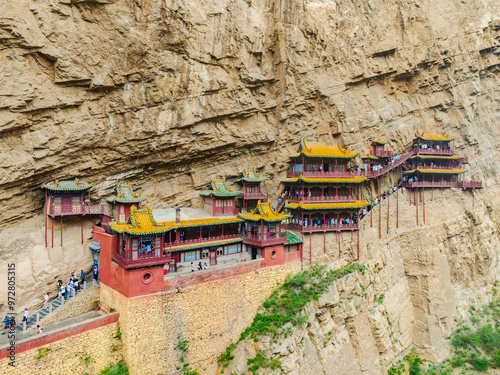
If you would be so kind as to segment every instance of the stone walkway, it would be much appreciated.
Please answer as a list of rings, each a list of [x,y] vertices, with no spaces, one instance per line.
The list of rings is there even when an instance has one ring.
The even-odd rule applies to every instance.
[[[100,311],[92,311],[66,320],[59,322],[55,323],[47,327],[42,327],[44,334],[55,330],[63,328],[94,318],[95,318],[105,314]],[[36,330],[29,330],[25,332],[20,331],[16,330],[16,342],[22,340],[38,335],[37,334]],[[8,334],[4,335],[0,335],[0,348],[9,344]]]
[[[34,312],[30,312],[28,320],[26,329],[35,328],[37,324],[36,319],[37,313],[39,313],[39,318],[40,320],[44,318],[50,314],[50,310],[49,306],[51,305],[52,305],[52,311],[54,311],[63,305],[68,301],[72,299],[77,295],[85,291],[82,287],[79,291],[75,290],[75,296],[71,295],[69,299],[62,302],[60,298],[56,298],[49,302],[49,305],[48,307],[43,307],[38,310]],[[16,330],[23,332],[22,312],[16,316]],[[89,282],[85,281],[87,286],[85,290],[89,290],[95,288],[93,282]]]

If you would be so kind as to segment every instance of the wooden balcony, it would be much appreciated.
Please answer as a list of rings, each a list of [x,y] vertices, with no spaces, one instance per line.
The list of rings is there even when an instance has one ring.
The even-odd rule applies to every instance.
[[[266,199],[266,194],[262,193],[263,192],[259,192],[257,193],[243,193],[242,195],[243,199],[248,200],[253,200],[251,199],[265,201]]]
[[[294,196],[285,199],[289,202],[297,203],[301,201],[304,203],[345,203],[347,202],[352,203],[357,201],[356,196],[352,195],[345,196],[310,196],[312,197],[306,196],[307,197]]]
[[[95,205],[87,205],[83,204],[73,205],[51,205],[49,210],[49,214],[51,217],[60,216],[78,215],[97,214],[101,215],[105,213],[105,203]]]
[[[432,166],[428,165],[424,166],[420,165],[418,167],[419,169],[428,170],[453,170],[460,169],[460,167],[458,166],[437,165]],[[409,168],[410,170],[418,168],[417,167],[417,166],[409,166]]]
[[[440,150],[434,149],[429,149],[431,148],[424,149],[420,148],[420,149],[415,148],[414,150],[423,155],[434,155],[449,156],[454,155],[454,150],[449,149],[451,150],[439,149]]]
[[[252,245],[260,247],[264,247],[282,244],[286,243],[287,240],[286,237],[281,237],[279,234],[267,236],[267,235],[263,237],[262,239],[260,235],[253,235],[247,234],[247,236],[243,238],[243,242],[246,244]]]
[[[303,177],[314,178],[350,178],[363,175],[361,171],[357,172],[343,171],[288,171],[287,174],[287,178],[292,178],[299,177],[301,174]]]
[[[286,229],[296,230],[303,233],[325,232],[346,231],[350,231],[359,230],[359,223],[353,223],[348,225],[344,224],[340,225],[310,225],[306,226],[302,225],[303,226],[293,224],[289,224]]]
[[[182,246],[186,246],[200,244],[204,243],[221,241],[231,239],[236,239],[241,238],[241,234],[227,234],[225,235],[220,235],[208,237],[199,237],[192,239],[185,239],[181,241],[175,241],[171,243],[165,243],[164,246],[165,250],[167,250],[171,247]]]
[[[387,158],[392,157],[392,152],[387,150],[379,150],[373,149],[371,152],[373,156],[380,158]]]
[[[482,183],[481,181],[458,181],[457,186],[458,188],[467,189],[481,189],[483,188]]]
[[[461,188],[463,183],[459,181],[417,181],[415,182],[405,182],[404,181],[403,186],[409,188],[428,188],[426,187],[433,188],[431,187],[440,188]]]
[[[156,254],[152,251],[138,254],[136,259],[127,259],[125,252],[123,255],[113,252],[112,256],[112,260],[118,264],[125,269],[131,269],[135,268],[148,267],[158,265],[162,265],[171,261],[171,254],[167,252],[166,254],[160,255]]]

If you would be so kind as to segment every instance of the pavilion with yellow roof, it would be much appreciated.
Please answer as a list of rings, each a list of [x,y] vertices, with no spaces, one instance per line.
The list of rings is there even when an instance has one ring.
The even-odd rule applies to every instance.
[[[242,188],[242,192],[240,196],[243,201],[243,208],[246,212],[250,208],[254,208],[258,200],[264,201],[266,197],[265,191],[263,183],[267,178],[257,172],[255,168],[250,169],[245,169],[242,174],[242,177],[235,182],[241,184]]]
[[[464,155],[455,154],[453,143],[455,137],[447,134],[430,134],[422,132],[416,132],[413,142],[413,154],[404,166],[405,184],[406,187],[413,187],[430,188],[435,187],[439,188],[450,187],[463,187],[463,184],[459,176],[465,173],[464,164],[468,164],[468,160]]]
[[[368,201],[361,200],[358,186],[368,179],[358,171],[349,171],[349,163],[358,153],[345,149],[338,145],[333,146],[326,143],[320,138],[306,138],[301,141],[299,148],[299,153],[291,156],[294,163],[292,171],[287,174],[287,179],[280,181],[285,184],[283,206],[291,212],[291,227],[302,232],[353,230],[359,229],[357,223],[359,210],[369,205]]]

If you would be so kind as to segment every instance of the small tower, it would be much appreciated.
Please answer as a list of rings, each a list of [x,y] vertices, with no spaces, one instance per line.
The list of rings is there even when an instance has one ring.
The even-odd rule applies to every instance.
[[[236,214],[235,203],[235,199],[243,192],[228,187],[225,178],[221,178],[219,179],[212,179],[211,184],[212,190],[208,190],[200,193],[204,200],[204,209],[210,214],[214,216],[232,216]]]
[[[268,179],[266,178],[256,172],[255,168],[244,170],[242,178],[236,181],[242,186],[242,192],[241,197],[243,201],[243,208],[245,212],[249,209],[255,208],[257,201],[264,201],[266,198],[265,189],[262,182]]]
[[[83,245],[83,216],[90,214],[104,215],[105,211],[104,204],[94,205],[90,205],[90,191],[94,185],[81,181],[77,178],[73,180],[57,180],[41,185],[45,192],[45,206],[44,210],[45,216],[45,245],[47,248],[47,228],[48,217],[52,218],[52,248],[54,245],[54,219],[60,216],[60,225],[61,237],[60,242],[63,246],[62,227],[62,220],[63,216],[81,216],[81,240]],[[84,203],[84,197],[86,192],[88,192],[88,202]]]
[[[117,186],[115,195],[107,199],[108,202],[112,203],[113,207],[113,217],[117,223],[122,223],[127,222],[130,214],[130,210],[133,205],[139,208],[140,201],[141,203],[148,199],[145,197],[141,197],[138,193],[134,192],[131,185],[127,183],[124,183]]]
[[[290,215],[276,212],[271,205],[270,201],[264,202],[258,201],[256,208],[249,212],[241,213],[237,215],[245,221],[245,228],[243,238],[243,242],[247,247],[251,248],[252,259],[256,259],[260,257],[264,258],[267,265],[284,264],[284,245],[287,241],[286,231],[282,237],[282,224]]]
[[[381,140],[377,140],[372,142],[372,148],[371,155],[375,156],[375,157],[383,159],[392,157],[392,152],[388,150],[385,150],[385,146],[388,142]]]
[[[466,189],[481,189],[482,185],[481,181],[464,181],[460,177],[468,171],[464,168],[464,164],[468,164],[468,158],[462,155],[455,154],[453,142],[455,137],[445,134],[440,135],[417,132],[416,137],[413,141],[414,148],[413,154],[408,160],[405,166],[405,179],[404,186],[410,188],[439,188],[452,187]]]

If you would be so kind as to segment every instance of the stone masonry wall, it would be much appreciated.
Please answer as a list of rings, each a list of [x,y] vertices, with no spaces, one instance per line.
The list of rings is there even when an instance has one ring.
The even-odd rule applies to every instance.
[[[62,339],[39,347],[35,347],[26,351],[16,354],[15,367],[9,366],[9,357],[0,359],[0,373],[6,375],[49,374],[53,375],[84,374],[97,374],[110,363],[115,363],[121,359],[119,340],[114,338],[118,326],[117,322],[113,323]],[[38,355],[41,348],[49,348],[50,350],[44,357],[39,359],[34,357]],[[117,350],[112,350],[114,344]],[[87,361],[83,358],[88,357]]]
[[[94,288],[85,291],[79,294],[74,297],[68,302],[63,305],[56,310],[45,318],[40,320],[41,327],[44,327],[66,319],[72,318],[90,311],[94,308],[93,302],[99,299],[99,288]]]
[[[297,273],[301,269],[300,261],[286,265],[270,267],[242,275],[205,283],[182,289],[180,293],[176,292],[164,292],[153,295],[128,299],[101,283],[101,303],[105,309],[114,308],[120,313],[119,323],[122,332],[123,354],[132,374],[141,374],[176,373],[176,367],[182,367],[180,360],[181,355],[185,356],[185,363],[189,363],[194,368],[203,369],[215,361],[231,342],[236,341],[241,333],[252,321],[258,308],[274,289],[284,281],[287,275]],[[186,354],[176,348],[180,340],[187,340],[189,347]]]

